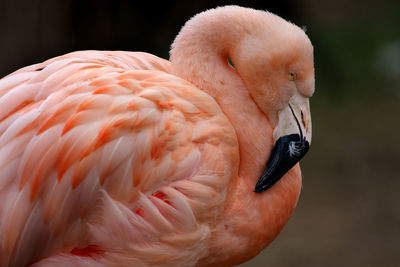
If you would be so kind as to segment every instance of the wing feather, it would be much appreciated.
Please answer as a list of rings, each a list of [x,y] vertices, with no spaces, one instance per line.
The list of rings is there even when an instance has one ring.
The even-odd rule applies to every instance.
[[[127,265],[141,262],[138,253],[151,244],[159,246],[167,253],[178,249],[167,239],[159,240],[160,236],[170,236],[172,240],[178,240],[182,234],[198,245],[203,242],[208,230],[208,218],[216,218],[218,211],[215,207],[222,204],[231,179],[236,170],[237,142],[232,127],[213,99],[182,79],[169,74],[169,62],[145,53],[82,51],[62,56],[19,70],[0,81],[0,200],[6,200],[0,206],[0,265],[23,266],[52,255],[61,259],[74,248],[95,245],[108,251],[108,259],[104,258],[103,265],[116,255],[125,255]],[[34,246],[39,242],[45,245]],[[200,215],[205,211],[208,215]]]

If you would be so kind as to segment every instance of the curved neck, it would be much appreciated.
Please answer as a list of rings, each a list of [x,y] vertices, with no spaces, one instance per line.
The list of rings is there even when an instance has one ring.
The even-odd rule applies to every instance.
[[[235,129],[239,145],[240,161],[238,176],[231,190],[227,196],[226,205],[219,221],[212,230],[213,236],[210,240],[208,257],[201,260],[203,266],[221,266],[228,263],[237,264],[255,255],[270,242],[280,231],[296,205],[301,185],[300,176],[298,167],[294,168],[271,189],[261,194],[253,193],[254,187],[264,168],[271,151],[273,142],[272,137],[273,130],[266,116],[255,103],[237,71],[228,64],[227,57],[231,57],[235,63],[235,55],[240,54],[241,45],[252,30],[248,23],[237,23],[238,15],[233,12],[226,16],[232,17],[232,23],[226,20],[221,22],[212,15],[205,16],[201,14],[195,17],[186,24],[173,43],[171,53],[171,73],[190,82],[213,97],[219,105]],[[226,246],[226,240],[232,240],[232,246]],[[246,17],[242,15],[238,18],[246,22]]]
[[[172,45],[171,54],[171,72],[176,75],[192,83],[213,97],[218,103],[225,114],[231,122],[236,132],[239,144],[240,156],[239,176],[250,180],[254,185],[262,171],[272,147],[272,129],[266,117],[254,102],[237,71],[228,64],[227,57],[231,57],[234,63],[242,42],[248,35],[251,29],[248,23],[237,23],[238,16],[233,11],[227,20],[232,19],[232,24],[210,16],[205,17],[200,15],[187,22]],[[233,21],[240,26],[232,27]]]
[[[244,29],[240,29],[233,30],[219,19],[204,14],[200,14],[187,22],[174,41],[170,52],[171,70],[173,74],[177,75],[194,84],[215,98],[219,98],[221,93],[224,93],[223,88],[231,88],[234,86],[242,85],[241,79],[228,64],[227,57],[235,54],[233,50],[244,37],[243,33]]]

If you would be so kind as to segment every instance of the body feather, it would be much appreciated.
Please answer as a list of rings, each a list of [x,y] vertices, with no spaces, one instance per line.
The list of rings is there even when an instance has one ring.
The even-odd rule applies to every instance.
[[[113,258],[123,259],[126,265],[144,265],[152,257],[152,266],[161,265],[179,250],[181,246],[192,247],[186,255],[181,255],[180,262],[184,259],[190,266],[204,253],[206,237],[209,233],[209,221],[217,217],[232,175],[235,171],[234,155],[237,151],[237,141],[232,127],[213,99],[187,82],[169,73],[169,62],[144,53],[86,51],[73,53],[22,69],[2,79],[0,91],[2,107],[0,111],[0,156],[0,199],[6,199],[0,210],[1,266],[24,266],[46,258],[36,266],[54,263],[65,258],[79,262],[91,261],[112,266]],[[70,252],[81,248],[94,246],[107,253],[97,253],[93,260]],[[206,206],[209,212],[207,216],[201,215]],[[186,240],[185,244],[178,244],[177,240]]]
[[[278,235],[296,206],[301,188],[301,175],[298,162],[308,150],[311,139],[311,120],[309,100],[314,91],[313,46],[302,29],[268,12],[233,6],[227,6],[200,13],[187,22],[172,44],[169,61],[142,52],[104,51],[77,51],[20,69],[0,80],[0,266],[234,266],[254,257]],[[290,148],[299,145],[294,158]]]

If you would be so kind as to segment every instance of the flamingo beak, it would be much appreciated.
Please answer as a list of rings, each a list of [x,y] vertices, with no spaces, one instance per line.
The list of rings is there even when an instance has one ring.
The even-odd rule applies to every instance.
[[[266,190],[270,188],[288,171],[301,160],[308,150],[311,142],[311,118],[309,104],[309,99],[299,94],[297,94],[291,98],[287,107],[279,113],[279,120],[277,125],[274,130],[274,146],[268,163],[257,183],[254,191],[258,193]]]

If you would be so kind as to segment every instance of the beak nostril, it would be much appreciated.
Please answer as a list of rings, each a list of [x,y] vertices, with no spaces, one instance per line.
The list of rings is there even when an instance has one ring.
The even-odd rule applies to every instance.
[[[296,116],[295,111],[294,113],[293,109],[289,103],[289,107],[292,113],[293,117],[294,117],[296,122],[299,129],[300,134],[300,138],[303,139],[303,134],[302,129],[299,122],[298,118]],[[304,124],[304,120],[303,116],[304,117],[302,114],[302,116],[302,120]],[[302,111],[300,112],[302,113]]]
[[[303,111],[301,111],[302,122],[304,126],[306,126],[305,117]]]

